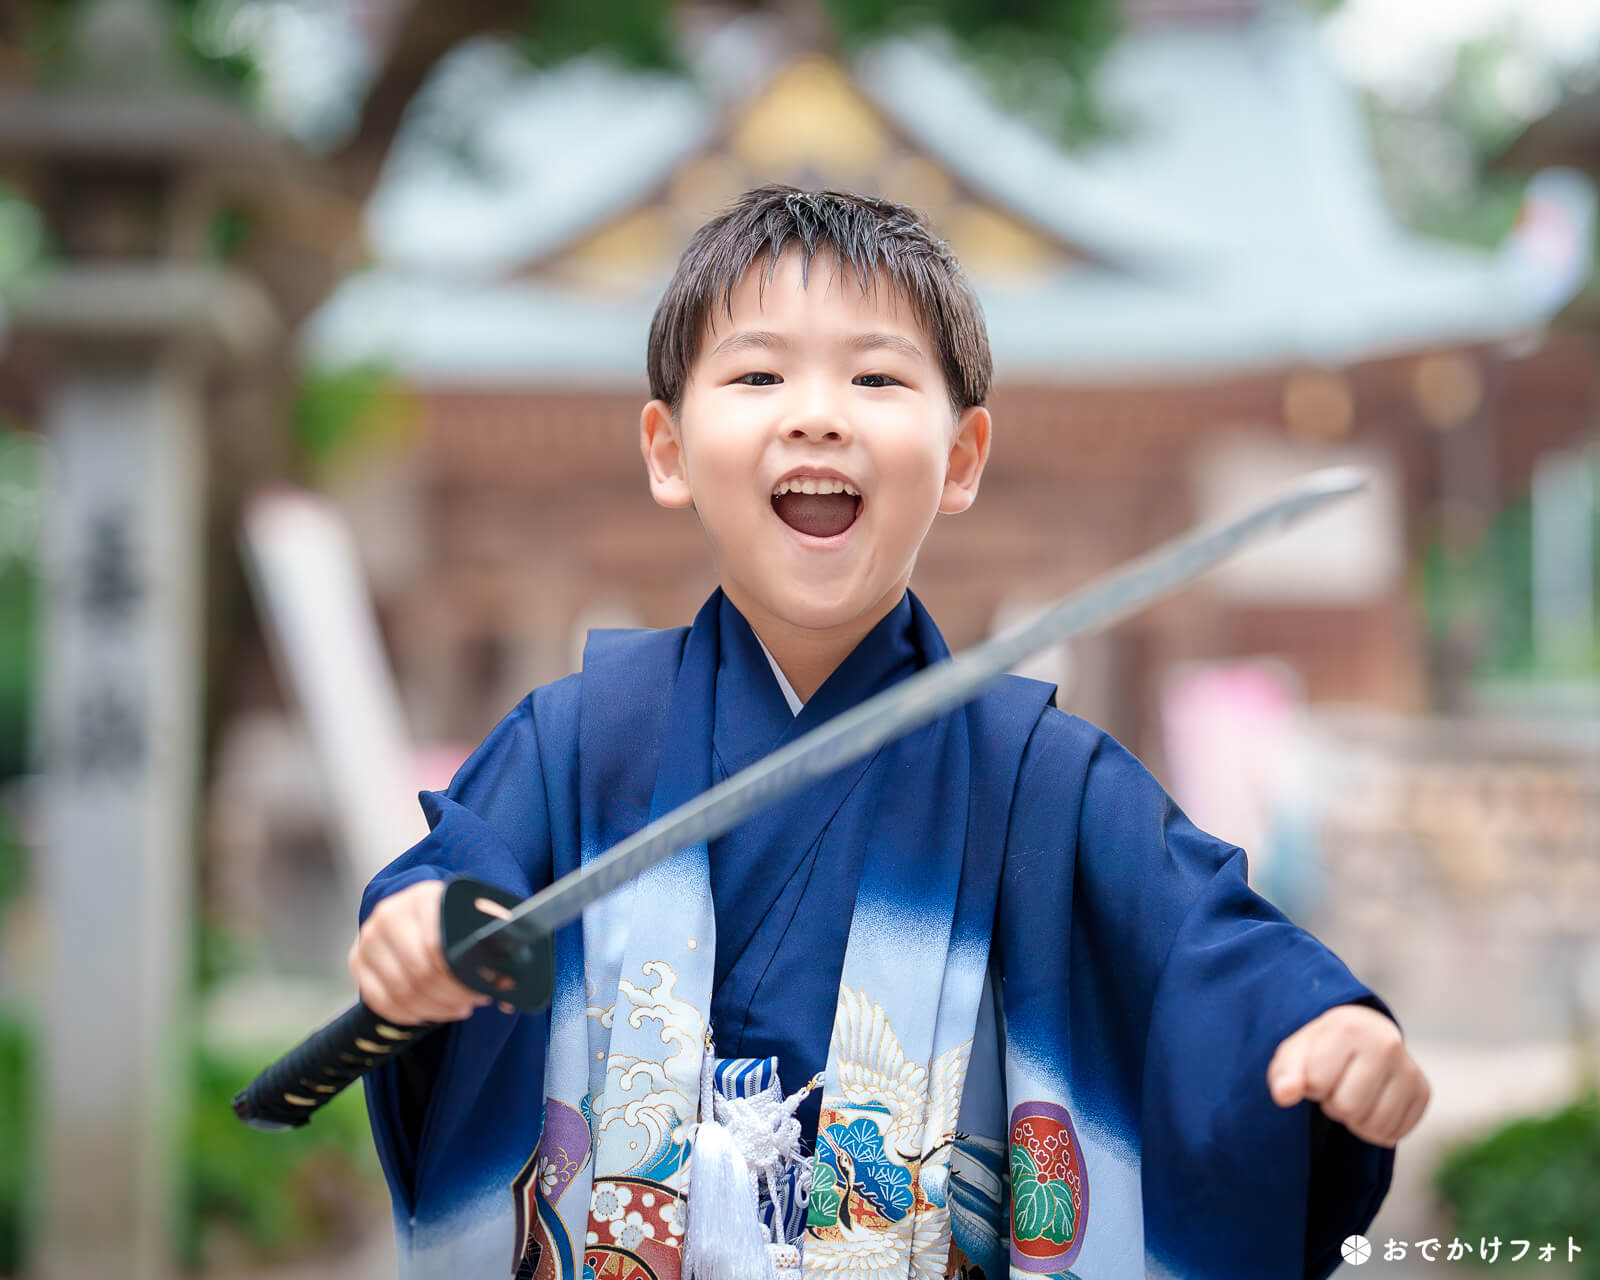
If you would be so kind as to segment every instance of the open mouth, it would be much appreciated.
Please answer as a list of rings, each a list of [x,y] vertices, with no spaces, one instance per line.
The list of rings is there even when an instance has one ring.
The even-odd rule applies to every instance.
[[[791,491],[772,497],[772,506],[778,517],[795,530],[813,537],[824,538],[835,536],[850,528],[858,517],[862,503],[860,496],[844,493],[811,494]]]

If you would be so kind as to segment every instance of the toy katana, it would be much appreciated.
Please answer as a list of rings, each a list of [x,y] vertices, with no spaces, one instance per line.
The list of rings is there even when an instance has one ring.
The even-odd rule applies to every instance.
[[[972,699],[1019,662],[1067,638],[1104,628],[1182,587],[1242,548],[1367,485],[1367,476],[1356,468],[1340,467],[1313,472],[1267,502],[1237,517],[1193,530],[1121,566],[1026,622],[899,682],[702,793],[525,900],[468,878],[451,880],[442,899],[442,945],[450,970],[463,985],[526,1012],[540,1012],[551,1002],[555,977],[553,939],[558,929],[581,918],[584,907],[680,850],[726,834],[756,811]],[[441,1024],[397,1027],[358,1002],[265,1070],[232,1100],[235,1113],[254,1128],[273,1130],[303,1126],[322,1105],[365,1072],[403,1052]]]

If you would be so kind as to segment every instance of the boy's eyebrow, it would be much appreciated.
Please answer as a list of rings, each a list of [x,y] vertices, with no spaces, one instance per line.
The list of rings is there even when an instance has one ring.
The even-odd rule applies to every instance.
[[[741,330],[723,339],[710,353],[714,356],[724,352],[755,349],[764,350],[786,350],[790,344],[782,335],[771,331]],[[860,352],[882,349],[894,350],[915,358],[922,358],[925,354],[920,346],[905,337],[888,333],[875,332],[856,335],[842,344],[850,350]]]
[[[855,336],[846,344],[851,350],[864,351],[879,349],[889,349],[921,359],[925,354],[921,347],[908,339],[898,335],[883,333],[868,333]]]
[[[731,334],[717,345],[710,354],[714,356],[725,351],[735,351],[749,349],[788,349],[788,341],[779,334],[769,331],[758,331],[742,330]]]

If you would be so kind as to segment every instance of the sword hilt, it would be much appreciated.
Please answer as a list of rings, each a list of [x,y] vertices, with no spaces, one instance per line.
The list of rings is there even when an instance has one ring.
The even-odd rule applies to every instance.
[[[399,1054],[435,1029],[437,1024],[403,1027],[386,1022],[360,1001],[269,1066],[233,1098],[232,1109],[238,1118],[256,1129],[278,1131],[304,1126],[314,1113],[355,1080],[380,1063]]]
[[[384,1019],[359,1001],[265,1069],[233,1099],[232,1108],[239,1119],[258,1129],[274,1131],[300,1127],[344,1088],[380,1064],[400,1056],[442,1024],[401,1026]],[[491,937],[463,950],[462,943],[485,924],[504,917],[496,909],[516,906],[516,896],[465,877],[449,883],[441,903],[441,930],[445,955],[455,977],[466,986],[529,1013],[548,1008],[554,984],[553,941],[547,934],[532,941],[502,943]]]

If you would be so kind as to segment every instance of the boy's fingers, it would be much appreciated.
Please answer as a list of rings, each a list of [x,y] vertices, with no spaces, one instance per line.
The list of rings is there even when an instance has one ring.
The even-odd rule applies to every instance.
[[[404,963],[420,985],[429,989],[440,988],[455,981],[438,946],[432,944],[425,938],[412,935],[399,945],[403,948]]]
[[[413,996],[404,999],[404,1025],[457,1021],[468,1017],[474,1011],[475,1006],[451,1000]]]
[[[401,995],[410,985],[403,957],[381,937],[374,937],[363,945],[357,958],[358,980],[363,986],[368,979],[377,979],[393,997]]]
[[[440,882],[427,882],[427,888],[410,899],[406,905],[419,924],[437,936],[441,927],[441,904],[442,894]]]
[[[360,930],[348,957],[351,971],[363,993],[371,993],[382,1007],[363,997],[370,1008],[389,1020],[403,1025],[462,1020],[492,1001],[491,997],[464,985],[454,974],[443,955],[439,911],[443,882],[425,882],[380,901]]]
[[[378,979],[370,979],[359,987],[360,1000],[379,1017],[399,1025],[405,1025],[406,1020],[399,1015],[401,1007],[395,1003],[385,985]]]
[[[1414,1092],[1408,1081],[1401,1077],[1395,1077],[1388,1082],[1365,1124],[1366,1133],[1356,1135],[1365,1137],[1369,1141],[1382,1146],[1393,1146],[1402,1135],[1401,1122],[1414,1100]]]
[[[416,971],[418,996],[438,1006],[465,1011],[452,1016],[460,1017],[489,1002],[489,997],[461,983],[449,968],[436,948],[429,951],[425,948],[414,954],[414,960],[420,966]]]
[[[1343,1070],[1335,1086],[1320,1103],[1324,1113],[1362,1136],[1375,1129],[1373,1117],[1386,1085],[1392,1082],[1380,1062],[1370,1059],[1354,1058]]]
[[[428,966],[423,986],[430,996],[456,1004],[466,1004],[475,1008],[490,1002],[490,997],[464,984],[457,978],[444,959],[442,952],[436,946],[428,950],[424,961]]]
[[[419,987],[431,995],[457,1003],[467,1002],[484,1003],[486,998],[480,999],[480,994],[459,981],[444,956],[438,922],[431,914],[424,920],[417,921],[414,929],[406,932],[403,943],[396,942],[391,945],[402,948],[408,971],[415,975]]]
[[[1267,1076],[1269,1089],[1274,1102],[1281,1107],[1293,1106],[1306,1095],[1305,1064],[1311,1040],[1303,1027],[1281,1043],[1269,1065]]]
[[[490,1003],[490,997],[465,986],[452,976],[447,975],[432,981],[423,989],[429,998],[452,1006],[467,1006],[470,1010]]]
[[[420,991],[410,975],[390,956],[385,956],[368,965],[367,974],[379,1004],[363,995],[363,1000],[374,1012],[389,1021],[402,1026],[437,1020],[443,1011],[441,1003],[428,998]],[[363,992],[367,991],[368,983],[362,983]]]
[[[1349,1040],[1339,1036],[1319,1036],[1309,1047],[1305,1064],[1305,1097],[1320,1103],[1334,1096],[1356,1054],[1356,1045]]]
[[[414,1001],[417,1007],[429,1010],[433,1016],[429,1020],[454,1020],[468,1015],[485,1001],[478,993],[462,985],[452,975],[429,973],[421,977],[414,986]]]
[[[442,938],[438,921],[433,912],[421,909],[421,904],[416,904],[417,908],[403,930],[404,934],[431,968],[442,971],[446,969],[442,948]]]
[[[1408,1061],[1407,1068],[1397,1078],[1399,1089],[1399,1102],[1391,1127],[1393,1141],[1397,1142],[1415,1127],[1425,1110],[1431,1095],[1429,1086],[1419,1067],[1412,1061]]]
[[[454,1020],[471,1012],[471,992],[464,996],[450,989],[445,983],[454,981],[416,970],[416,956],[403,951],[394,940],[379,935],[364,949],[365,973],[381,985],[387,1005],[381,1009],[369,1002],[368,1007],[400,1025],[416,1025],[425,1022]]]
[[[1420,1120],[1425,1111],[1429,1098],[1429,1092],[1425,1085],[1407,1109],[1398,1127],[1397,1139],[1402,1138],[1413,1130]]]

